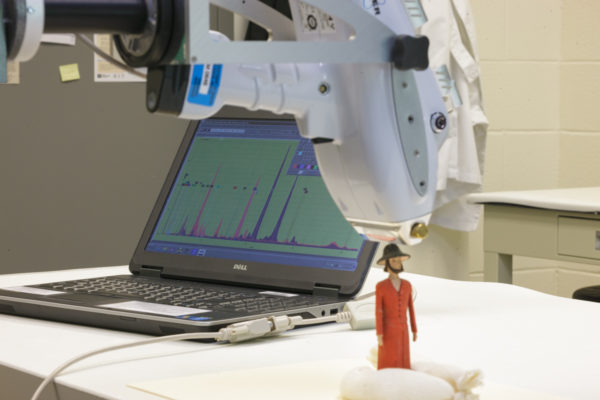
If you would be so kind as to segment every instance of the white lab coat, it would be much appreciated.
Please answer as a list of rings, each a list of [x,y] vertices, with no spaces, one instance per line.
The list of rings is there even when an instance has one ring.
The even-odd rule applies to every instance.
[[[429,20],[419,29],[419,33],[428,37],[430,41],[430,68],[435,71],[442,65],[447,66],[462,101],[462,105],[456,107],[450,100],[446,101],[449,113],[449,135],[438,154],[438,178],[435,210],[432,216],[431,223],[455,230],[471,231],[476,229],[481,212],[481,206],[466,204],[465,197],[469,193],[481,191],[483,180],[483,172],[486,138],[488,122],[483,109],[481,90],[479,61],[473,16],[468,0],[420,0]]]

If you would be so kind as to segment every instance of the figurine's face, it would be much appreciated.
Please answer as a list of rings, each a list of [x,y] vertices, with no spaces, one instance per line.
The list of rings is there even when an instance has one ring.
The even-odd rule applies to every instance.
[[[389,261],[391,268],[395,270],[400,270],[402,269],[403,261],[407,258],[403,257],[393,257],[395,258],[390,258]]]

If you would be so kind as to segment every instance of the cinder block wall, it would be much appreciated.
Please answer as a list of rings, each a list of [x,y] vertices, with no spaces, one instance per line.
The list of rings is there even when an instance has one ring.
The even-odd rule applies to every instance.
[[[484,191],[547,189],[600,185],[600,75],[600,0],[471,0],[477,29],[482,66],[485,105],[490,121],[485,172]],[[516,257],[514,279],[515,284],[541,291],[568,297],[579,287],[600,283],[600,267],[586,265]],[[469,278],[480,281],[483,277],[482,230],[478,231],[469,235],[465,245],[469,255]]]

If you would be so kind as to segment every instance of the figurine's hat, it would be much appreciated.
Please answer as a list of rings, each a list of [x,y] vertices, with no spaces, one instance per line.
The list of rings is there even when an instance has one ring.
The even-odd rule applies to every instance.
[[[403,261],[408,259],[412,256],[401,251],[399,247],[396,244],[392,243],[387,245],[386,245],[385,249],[384,247],[383,255],[377,262],[378,265],[384,265],[386,260],[392,258],[399,257],[403,257],[404,259]]]

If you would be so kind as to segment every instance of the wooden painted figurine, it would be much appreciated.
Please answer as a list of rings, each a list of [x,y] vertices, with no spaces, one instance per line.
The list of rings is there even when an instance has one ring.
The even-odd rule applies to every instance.
[[[417,332],[412,295],[412,288],[409,282],[398,277],[399,273],[403,271],[403,262],[409,259],[410,255],[403,253],[396,244],[388,244],[384,249],[383,257],[376,264],[385,266],[384,271],[389,272],[389,277],[376,285],[376,331],[378,339],[378,369],[389,368],[410,368],[410,360],[409,337],[407,317],[407,308],[410,315],[410,322],[414,342],[417,338]]]

